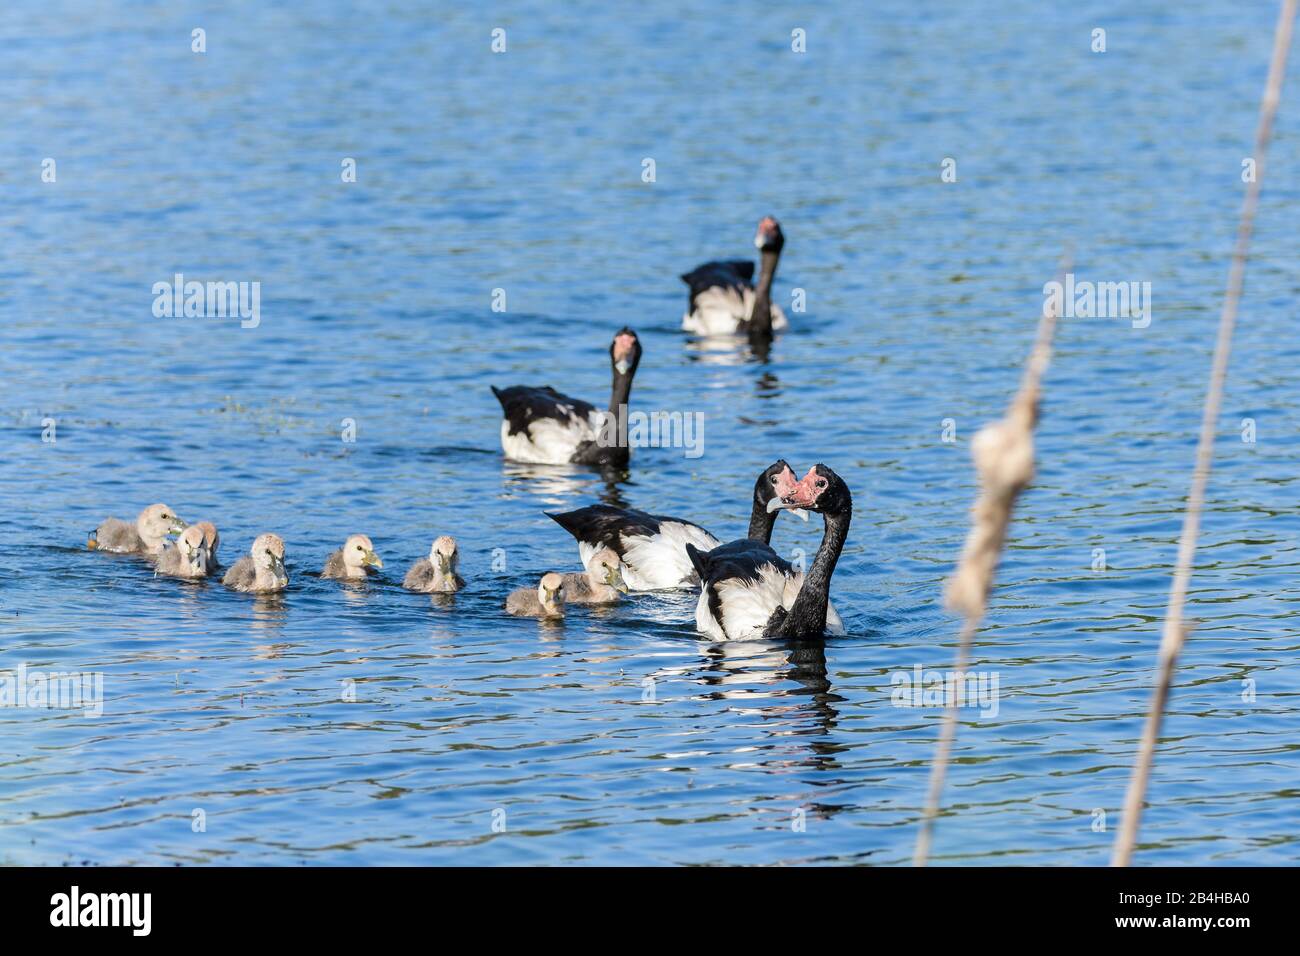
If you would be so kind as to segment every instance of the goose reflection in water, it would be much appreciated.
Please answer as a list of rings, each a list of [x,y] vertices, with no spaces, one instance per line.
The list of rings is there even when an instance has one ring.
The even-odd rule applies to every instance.
[[[273,592],[255,595],[252,604],[253,617],[250,625],[252,630],[260,637],[273,639],[282,633],[287,619],[287,600],[284,592]]]
[[[575,499],[588,500],[594,496],[603,503],[616,507],[628,507],[621,486],[628,483],[627,472],[616,468],[585,468],[581,466],[533,464],[507,461],[502,462],[503,485],[507,498],[526,495],[548,505],[568,505]]]
[[[756,379],[756,396],[761,399],[776,399],[782,396],[783,390],[779,379],[773,372],[765,371]]]
[[[707,336],[687,339],[684,345],[687,360],[692,363],[710,366],[731,367],[752,364],[767,365],[771,356],[771,341],[759,339],[752,341],[742,336]]]
[[[658,677],[678,676],[693,679],[711,689],[701,694],[699,699],[731,702],[739,710],[761,717],[764,735],[781,741],[765,745],[769,751],[779,746],[780,752],[754,765],[776,770],[799,766],[824,771],[840,769],[837,756],[849,747],[828,738],[838,726],[839,712],[836,705],[845,699],[834,692],[828,675],[824,642],[719,641],[704,646],[703,658],[694,665],[663,669]],[[764,745],[755,743],[756,750]]]
[[[740,366],[750,361],[750,351],[748,342],[743,338],[734,336],[718,337],[689,338],[685,343],[686,358],[694,364],[717,366]]]

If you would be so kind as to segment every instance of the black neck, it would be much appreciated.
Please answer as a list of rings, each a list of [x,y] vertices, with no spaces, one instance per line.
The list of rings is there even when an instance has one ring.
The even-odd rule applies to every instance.
[[[753,503],[747,536],[749,539],[756,540],[766,543],[770,542],[778,512],[767,512],[765,503],[756,496]]]
[[[806,575],[799,592],[782,626],[785,637],[817,638],[824,635],[831,578],[846,539],[851,519],[851,511],[824,515],[825,529],[823,539],[810,569]]]
[[[591,464],[605,466],[625,466],[630,458],[627,435],[624,426],[627,420],[619,414],[621,407],[625,407],[629,399],[635,367],[621,374],[617,369],[613,369],[613,379],[608,410],[614,432],[612,438],[613,444],[602,444],[600,439],[589,440],[577,449],[570,460],[576,463]]]
[[[627,373],[621,373],[615,370],[613,380],[608,411],[617,416],[620,406],[627,405],[630,395],[634,369],[630,369]]]
[[[755,292],[754,303],[750,318],[749,329],[751,336],[765,336],[771,334],[771,290],[780,253],[775,250],[763,250],[761,258],[761,272]]]
[[[620,414],[620,408],[625,407],[629,400],[634,372],[634,367],[624,374],[614,369],[608,413],[613,419],[615,430],[615,441],[613,446],[603,446],[597,441],[588,442],[575,453],[572,460],[581,463],[623,467],[630,459],[627,434],[623,427],[625,420]]]

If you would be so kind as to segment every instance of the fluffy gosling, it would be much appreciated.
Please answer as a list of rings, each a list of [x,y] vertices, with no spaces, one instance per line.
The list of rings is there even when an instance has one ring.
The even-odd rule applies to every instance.
[[[223,578],[223,584],[237,591],[252,593],[270,593],[284,590],[288,584],[288,576],[284,564],[285,550],[284,541],[277,535],[268,533],[261,535],[254,541],[249,554],[242,557],[232,566]]]
[[[612,549],[604,548],[593,556],[589,569],[584,572],[571,572],[563,575],[563,588],[566,604],[609,604],[619,602],[621,594],[627,594],[629,589],[622,577],[620,559]]]
[[[425,593],[452,593],[464,586],[464,581],[457,573],[459,555],[456,540],[449,536],[440,536],[433,543],[428,557],[420,559],[411,567],[403,581],[403,587],[409,590]]]
[[[205,544],[208,552],[207,567],[207,573],[211,574],[220,570],[220,564],[217,556],[220,540],[218,531],[213,523],[209,521],[196,522],[194,526],[202,530]]]
[[[111,517],[105,520],[88,538],[87,545],[88,549],[127,554],[159,555],[163,553],[167,536],[181,533],[187,526],[168,505],[157,503],[149,506],[142,511],[134,524]]]
[[[383,568],[383,562],[375,552],[371,541],[366,535],[350,535],[341,549],[330,554],[325,563],[321,576],[325,578],[348,580],[357,580],[366,579],[370,567],[379,569]]]
[[[188,579],[197,579],[205,577],[208,572],[209,554],[203,530],[197,525],[191,525],[182,532],[173,547],[169,547],[156,557],[155,568],[157,574]]]
[[[563,616],[564,598],[563,577],[551,571],[542,577],[536,589],[520,588],[509,595],[505,604],[506,611],[513,615],[546,618],[557,618]]]

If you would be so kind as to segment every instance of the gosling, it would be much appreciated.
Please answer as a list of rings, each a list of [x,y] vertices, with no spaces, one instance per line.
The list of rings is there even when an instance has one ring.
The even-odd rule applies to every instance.
[[[403,581],[403,587],[409,590],[425,593],[452,593],[464,586],[464,581],[457,573],[459,555],[456,540],[449,536],[440,536],[433,543],[428,557],[419,559],[409,570]]]
[[[513,615],[546,618],[558,618],[563,616],[564,600],[563,577],[559,574],[550,571],[542,577],[536,589],[520,588],[509,595],[505,604],[506,611]]]
[[[237,591],[252,593],[271,593],[284,590],[288,584],[288,577],[284,562],[285,550],[284,541],[277,535],[268,533],[261,535],[254,541],[249,554],[242,557],[230,568],[223,578],[223,584]]]
[[[88,549],[126,554],[159,555],[163,553],[167,536],[181,533],[187,526],[168,505],[158,503],[145,508],[138,517],[134,525],[111,516],[90,534],[87,543]]]
[[[177,539],[175,546],[167,548],[157,558],[155,564],[156,574],[188,579],[201,579],[209,573],[209,553],[203,530],[199,525],[191,525],[184,530]]]
[[[563,589],[566,603],[575,604],[610,604],[618,602],[621,594],[627,594],[629,590],[622,576],[620,559],[612,549],[604,548],[592,557],[588,571],[563,574]]]
[[[220,540],[219,534],[214,524],[209,521],[199,521],[194,526],[202,530],[204,540],[207,550],[207,573],[211,574],[219,571],[221,567],[217,557]]]
[[[351,535],[346,541],[342,548],[330,554],[325,563],[321,576],[325,578],[357,581],[367,578],[368,568],[382,569],[384,563],[375,552],[371,541],[366,535]]]

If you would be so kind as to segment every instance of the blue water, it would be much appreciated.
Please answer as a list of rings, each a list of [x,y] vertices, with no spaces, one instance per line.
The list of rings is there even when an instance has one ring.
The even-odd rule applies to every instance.
[[[26,864],[906,863],[910,855],[941,711],[892,706],[891,674],[951,665],[957,626],[939,599],[962,543],[975,490],[968,440],[1014,393],[1048,280],[1068,244],[1080,279],[1152,282],[1153,322],[1144,330],[1118,318],[1065,320],[1045,389],[1036,482],[1021,500],[974,665],[1001,681],[997,716],[964,710],[934,850],[939,863],[1100,864],[1106,862],[1145,709],[1219,308],[1276,5],[971,2],[928,10],[908,1],[829,5],[563,4],[233,3],[209,10],[56,1],[1,10],[0,208],[0,666],[103,674],[105,712],[0,709],[0,862]],[[1300,860],[1297,440],[1297,72],[1291,70],[1270,158],[1189,608],[1198,625],[1182,661],[1143,820],[1140,863],[1277,864]],[[548,626],[502,614],[506,592],[576,563],[576,548],[541,512],[609,500],[694,519],[727,539],[742,533],[753,477],[774,458],[832,465],[852,486],[857,512],[832,591],[851,633],[807,654],[772,644],[710,644],[694,634],[692,595],[647,596]],[[644,342],[633,407],[704,413],[704,456],[638,448],[627,477],[503,463],[491,384],[542,383],[603,403],[611,332],[626,323]],[[155,578],[141,562],[84,551],[85,531],[158,500],[220,527],[228,565],[264,530],[284,535],[293,586],[277,601]],[[709,258],[751,255],[754,222],[771,212],[788,236],[774,300],[808,300],[764,365],[737,347],[691,342],[677,329],[686,293],[676,275]],[[259,327],[224,318],[154,318],[151,286],[174,275],[262,283]],[[458,536],[468,588],[449,603],[401,591],[400,576],[440,532]],[[352,590],[312,576],[351,531],[368,532],[387,564],[383,580]],[[785,554],[815,549],[821,527],[781,518],[774,543]],[[1092,28],[1107,29],[1107,53],[1090,52]],[[806,29],[807,53],[790,52],[791,29]],[[207,53],[190,52],[192,28],[206,29]],[[957,183],[939,181],[943,158],[957,160]],[[507,52],[490,52],[492,28],[506,29]],[[356,159],[357,183],[340,182],[343,158]]]

